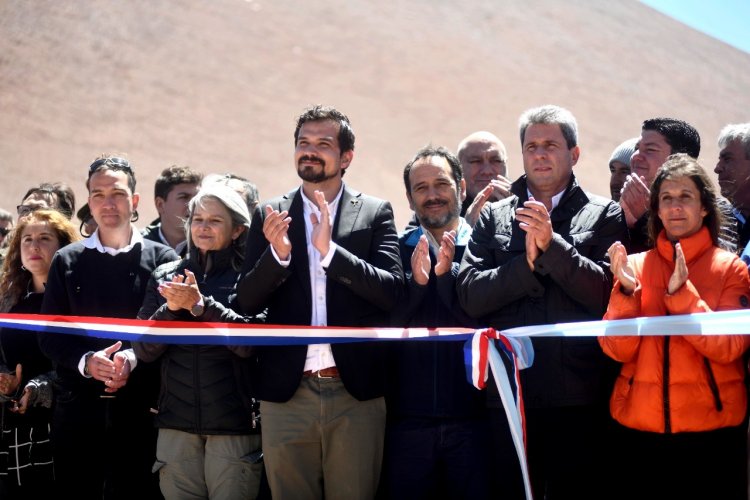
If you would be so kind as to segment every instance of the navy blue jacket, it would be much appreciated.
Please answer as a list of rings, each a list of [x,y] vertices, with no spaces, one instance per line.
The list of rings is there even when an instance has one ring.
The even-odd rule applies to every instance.
[[[467,381],[463,356],[464,341],[443,341],[413,340],[393,343],[389,357],[388,384],[386,399],[389,417],[399,416],[448,418],[457,418],[478,416],[484,407],[484,393],[476,389]],[[421,227],[409,228],[399,239],[400,252],[406,278],[405,297],[392,313],[392,326],[415,327],[429,327],[474,326],[475,322],[461,309],[455,289],[455,282],[461,260],[472,230],[463,220],[457,235],[453,266],[450,272],[437,277],[431,268],[428,284],[424,286],[418,284],[412,279],[411,257],[423,231]],[[435,268],[436,256],[434,250],[430,248],[431,267]]]

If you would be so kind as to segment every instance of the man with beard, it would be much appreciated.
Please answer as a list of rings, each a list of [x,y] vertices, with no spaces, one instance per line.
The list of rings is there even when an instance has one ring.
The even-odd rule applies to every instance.
[[[519,125],[525,174],[512,184],[511,197],[491,205],[481,213],[465,252],[457,278],[458,297],[465,311],[484,325],[500,330],[523,326],[599,320],[606,310],[612,286],[612,278],[606,259],[608,246],[627,237],[622,210],[614,201],[583,191],[572,171],[581,154],[577,139],[577,121],[567,109],[549,105],[527,110],[520,118]],[[531,367],[521,372],[526,429],[528,464],[534,498],[580,499],[608,497],[602,481],[607,462],[605,442],[609,421],[608,400],[616,374],[615,364],[604,355],[595,338],[533,338],[534,361]],[[494,479],[500,479],[502,490],[493,496],[523,499],[523,493],[512,472],[517,466],[516,453],[509,436],[507,423],[495,384],[491,379],[487,396],[491,414]]]
[[[314,106],[299,116],[295,133],[295,160],[302,187],[263,204],[264,210],[256,210],[247,241],[246,272],[238,285],[235,307],[245,313],[267,311],[267,322],[274,324],[325,326],[387,326],[389,312],[398,301],[404,279],[391,203],[356,192],[341,181],[354,156],[354,134],[348,118],[332,107]],[[358,342],[346,344],[322,344],[257,347],[257,389],[263,413],[263,449],[267,474],[274,499],[321,498],[374,498],[382,461],[385,420],[385,379],[386,353],[384,343]],[[311,336],[322,337],[326,332],[311,329]]]
[[[393,343],[389,362],[387,399],[388,413],[384,468],[385,488],[390,499],[439,498],[487,498],[487,435],[489,431],[483,394],[466,381],[462,342],[438,341]],[[440,327],[473,325],[473,321],[460,309],[455,290],[455,277],[472,229],[459,214],[466,186],[459,160],[445,148],[428,146],[420,150],[403,170],[407,198],[421,225],[406,231],[399,239],[401,257],[406,279],[405,296],[392,314],[392,325],[402,327]]]
[[[472,227],[478,219],[482,209],[488,202],[501,200],[510,196],[510,188],[511,182],[508,177],[507,156],[506,148],[500,139],[490,132],[481,131],[470,134],[458,144],[457,156],[461,163],[465,176],[467,194],[461,208],[461,214]]]

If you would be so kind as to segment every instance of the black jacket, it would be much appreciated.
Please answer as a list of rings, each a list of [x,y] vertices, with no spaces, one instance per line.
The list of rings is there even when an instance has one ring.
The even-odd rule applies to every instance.
[[[4,365],[9,373],[15,373],[16,364],[22,364],[22,380],[13,398],[17,400],[22,396],[25,387],[29,380],[42,375],[54,376],[52,362],[40,351],[34,331],[7,327],[0,329],[0,365]],[[51,417],[49,409],[41,406],[31,406],[23,416],[10,411],[10,404],[2,404],[0,410],[2,423],[1,427],[8,432],[15,426],[47,425]],[[7,312],[17,314],[39,314],[43,297],[43,293],[28,293],[21,297],[18,302]]]
[[[571,181],[559,204],[550,214],[554,233],[550,248],[536,259],[533,273],[525,259],[525,234],[516,219],[514,211],[528,199],[525,175],[512,184],[513,196],[485,207],[476,226],[460,267],[457,283],[459,300],[468,314],[499,330],[522,326],[596,320],[600,320],[606,310],[612,286],[612,277],[606,260],[608,247],[616,240],[626,241],[627,235],[623,214],[618,204],[608,199],[584,192],[571,174]],[[614,364],[602,352],[595,338],[551,338],[532,340],[535,353],[533,366],[521,372],[525,404],[530,408],[593,404],[609,397],[616,372]]]
[[[475,417],[481,414],[485,406],[484,392],[476,389],[467,381],[463,353],[464,341],[448,341],[413,340],[392,343],[389,357],[388,384],[386,399],[389,417],[398,416],[449,418]],[[430,247],[431,269],[428,284],[424,286],[418,284],[412,279],[411,257],[422,233],[421,227],[412,228],[399,238],[400,251],[407,284],[404,296],[392,313],[392,326],[403,327],[428,327],[473,326],[475,322],[461,308],[456,295],[455,280],[462,257],[472,230],[467,224],[463,224],[456,239],[454,262],[451,272],[438,277],[433,273],[436,256]]]
[[[156,422],[157,427],[175,429],[196,434],[246,434],[253,431],[253,414],[252,391],[250,386],[251,346],[234,346],[167,344],[134,342],[133,346],[138,358],[150,362],[161,359],[161,384]],[[240,273],[232,268],[230,261],[232,247],[220,251],[208,253],[206,267],[201,266],[196,249],[185,259],[163,265],[154,271],[146,293],[143,306],[137,316],[141,319],[219,322],[257,322],[252,318],[244,318],[222,306],[232,293]],[[177,274],[183,275],[186,268],[194,273],[205,302],[205,311],[198,319],[185,310],[173,312],[166,307],[166,302],[157,289],[160,283],[171,280]]]

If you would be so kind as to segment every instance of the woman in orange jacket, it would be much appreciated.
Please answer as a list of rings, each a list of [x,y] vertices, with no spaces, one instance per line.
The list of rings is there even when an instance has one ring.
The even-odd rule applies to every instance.
[[[605,353],[623,364],[610,401],[610,412],[619,425],[618,454],[622,461],[617,468],[618,484],[613,488],[624,498],[747,498],[746,423],[747,396],[743,355],[750,345],[750,336],[738,335],[624,336],[599,337],[599,342]],[[611,269],[616,278],[605,320],[694,313],[747,308],[750,283],[747,267],[737,256],[718,248],[718,238],[721,216],[716,204],[715,189],[702,167],[686,154],[672,155],[660,169],[651,187],[649,232],[656,245],[652,250],[628,257],[624,246],[617,241],[609,250]]]

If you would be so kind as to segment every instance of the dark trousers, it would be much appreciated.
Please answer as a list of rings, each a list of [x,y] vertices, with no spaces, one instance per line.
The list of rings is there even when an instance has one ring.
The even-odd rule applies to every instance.
[[[151,472],[155,459],[155,450],[157,433],[147,409],[137,410],[143,406],[135,405],[128,397],[101,398],[97,395],[81,394],[60,394],[56,401],[52,427],[52,440],[57,482],[60,498],[75,498],[80,500],[125,499],[149,500],[162,498],[158,485],[158,478]]]
[[[605,405],[599,406],[577,406],[526,410],[527,460],[534,498],[540,500],[573,499],[577,500],[611,498],[611,485],[607,484],[606,472],[611,463],[609,458],[614,452],[611,447],[613,422]],[[500,499],[526,499],[518,460],[503,408],[492,408],[490,420],[492,427],[492,452],[491,461],[492,497]]]
[[[617,424],[615,439],[617,454],[613,469],[616,473],[617,488],[612,488],[612,499],[663,499],[667,498],[696,499],[747,500],[747,429],[745,425],[720,429],[712,431],[668,434],[654,433],[634,430]]]
[[[384,467],[384,486],[386,497],[392,500],[401,499],[423,499],[442,498],[479,500],[488,498],[488,465],[487,460],[489,448],[489,421],[481,418],[467,419],[411,418],[393,418],[387,422]]]

